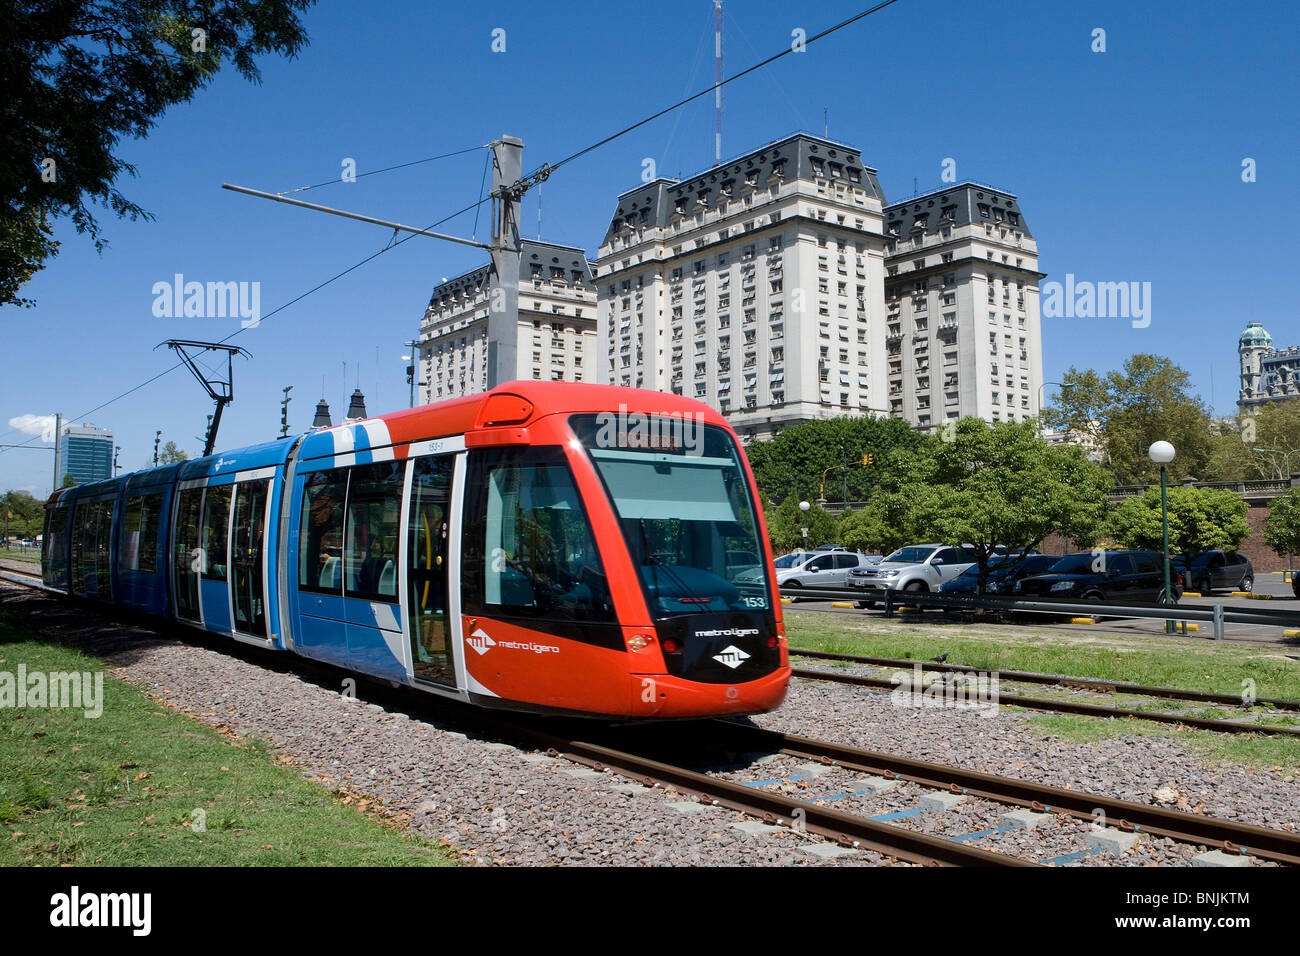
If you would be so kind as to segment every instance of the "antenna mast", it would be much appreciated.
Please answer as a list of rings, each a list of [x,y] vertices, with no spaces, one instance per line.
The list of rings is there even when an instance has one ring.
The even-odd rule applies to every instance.
[[[714,0],[715,12],[715,165],[720,164],[722,156],[721,144],[722,140],[722,92],[721,88],[723,67],[722,36],[722,0]]]

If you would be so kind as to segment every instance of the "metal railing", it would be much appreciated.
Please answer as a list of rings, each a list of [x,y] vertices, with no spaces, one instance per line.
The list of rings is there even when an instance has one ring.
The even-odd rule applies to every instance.
[[[1049,599],[1033,600],[1000,597],[887,590],[800,588],[781,588],[781,597],[884,603],[885,617],[892,617],[903,607],[935,607],[960,611],[998,611],[1020,613],[1098,617],[1141,618],[1211,624],[1212,639],[1223,640],[1225,624],[1292,627],[1300,628],[1300,612],[1244,609],[1217,604],[1207,607],[1149,604],[1109,604],[1094,602],[1074,602]]]

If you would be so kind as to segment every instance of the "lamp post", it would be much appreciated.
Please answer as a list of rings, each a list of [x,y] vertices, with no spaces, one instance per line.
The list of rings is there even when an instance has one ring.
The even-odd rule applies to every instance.
[[[803,549],[807,552],[808,534],[808,528],[806,525],[800,528],[803,541]],[[799,509],[806,519],[806,514],[810,508],[810,503],[806,500],[799,501]]]
[[[1285,480],[1291,477],[1290,459],[1291,455],[1296,453],[1299,449],[1286,450],[1266,448],[1251,448],[1254,453],[1269,453],[1283,456],[1283,472],[1282,479]]]
[[[1169,548],[1169,533],[1167,509],[1167,464],[1175,458],[1175,448],[1170,442],[1158,441],[1149,446],[1148,455],[1151,461],[1160,465],[1164,567],[1164,605],[1169,606],[1172,602],[1171,576]],[[1166,619],[1165,626],[1166,633],[1176,633],[1175,621]]]

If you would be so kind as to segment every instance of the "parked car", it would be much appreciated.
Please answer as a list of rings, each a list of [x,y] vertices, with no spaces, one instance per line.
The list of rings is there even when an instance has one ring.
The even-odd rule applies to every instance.
[[[803,560],[795,562],[786,568],[777,568],[777,587],[840,589],[847,588],[850,571],[871,566],[875,557],[854,552],[837,550],[833,551],[808,552],[801,556]]]
[[[1003,596],[1019,592],[1019,584],[1024,578],[1047,573],[1063,559],[1058,555],[1044,555],[1035,553],[1028,556],[1018,563],[1003,557],[993,559],[987,576],[985,593]],[[975,563],[955,578],[942,584],[939,589],[943,594],[977,594],[979,567]]]
[[[1021,595],[1027,598],[1053,598],[1063,600],[1108,603],[1158,604],[1164,602],[1164,579],[1163,556],[1159,551],[1124,551],[1084,552],[1065,556],[1047,573],[1024,578],[1020,581]],[[1173,570],[1171,580],[1175,602],[1182,596],[1183,575]]]
[[[1253,565],[1247,557],[1239,552],[1216,550],[1197,554],[1191,561],[1189,569],[1187,557],[1181,555],[1171,557],[1171,567],[1182,573],[1189,589],[1208,595],[1217,589],[1252,591],[1254,580]]]
[[[861,589],[865,596],[857,602],[859,607],[871,607],[889,590],[924,592],[936,590],[946,581],[951,581],[975,563],[974,557],[965,550],[940,544],[904,546],[884,558],[877,564],[852,570],[849,575],[849,583],[852,588]]]

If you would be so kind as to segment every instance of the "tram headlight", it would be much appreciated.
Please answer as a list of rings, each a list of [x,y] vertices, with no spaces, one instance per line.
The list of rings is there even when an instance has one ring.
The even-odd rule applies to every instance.
[[[653,643],[654,639],[653,635],[643,634],[636,634],[629,638],[627,642],[630,649],[634,651],[638,651],[643,649]]]

